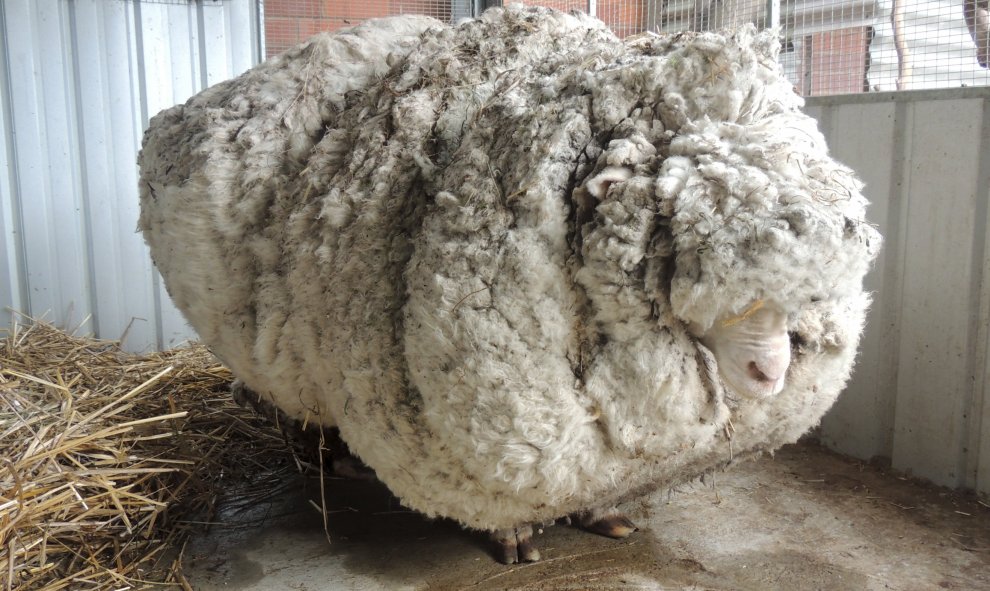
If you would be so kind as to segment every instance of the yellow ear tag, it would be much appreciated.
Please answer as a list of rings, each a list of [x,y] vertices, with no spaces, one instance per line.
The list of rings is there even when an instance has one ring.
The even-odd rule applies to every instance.
[[[723,321],[722,326],[723,328],[735,325],[745,320],[764,306],[764,300],[757,300],[740,315],[732,317]]]

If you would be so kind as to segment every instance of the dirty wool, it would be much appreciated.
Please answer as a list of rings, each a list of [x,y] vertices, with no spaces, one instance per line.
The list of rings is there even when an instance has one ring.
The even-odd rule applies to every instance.
[[[418,15],[372,21],[336,34],[324,34],[156,116],[145,136],[141,164],[141,227],[173,299],[208,346],[254,394],[307,425],[336,426],[349,447],[408,506],[431,516],[447,516],[473,528],[495,530],[610,506],[655,488],[671,486],[742,457],[792,442],[821,419],[848,379],[869,300],[861,281],[880,245],[880,235],[864,220],[865,201],[854,173],[828,155],[825,141],[777,64],[776,36],[747,27],[723,33],[644,34],[621,41],[594,18],[515,6],[451,27]],[[705,337],[770,308],[785,313],[791,358],[784,388],[770,396],[749,396],[726,384]]]

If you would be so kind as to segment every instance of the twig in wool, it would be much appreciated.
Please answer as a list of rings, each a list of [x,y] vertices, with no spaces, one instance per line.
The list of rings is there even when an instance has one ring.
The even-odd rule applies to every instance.
[[[737,324],[747,319],[760,309],[764,307],[765,303],[764,300],[760,299],[755,301],[750,307],[745,310],[742,314],[729,318],[722,322],[722,327],[729,327]]]
[[[499,202],[502,207],[506,207],[507,200],[506,196],[497,177],[500,172],[495,170],[492,166],[490,160],[489,160],[487,164],[488,171],[492,182],[499,194]]]
[[[791,125],[787,125],[786,129],[794,130],[804,135],[809,141],[812,146],[818,145],[819,140],[805,129],[797,126]]]
[[[306,93],[313,75],[313,70],[316,64],[316,51],[320,47],[317,43],[310,46],[310,53],[305,70],[305,77],[299,91],[286,106],[278,118],[284,121],[285,117],[292,108]]]
[[[727,419],[727,421],[723,428],[725,436],[727,440],[729,449],[729,461],[731,462],[734,460],[733,443],[734,426],[731,421],[731,419]]]
[[[533,181],[525,186],[511,193],[504,198],[506,202],[510,201],[524,194],[539,184],[537,181]]]
[[[706,56],[706,60],[709,66],[707,77],[709,86],[713,86],[717,81],[722,79],[722,75],[732,73],[728,65],[728,64],[718,62],[716,58],[710,56]]]
[[[328,543],[332,543],[328,527],[328,514],[326,502],[325,476],[324,463],[324,451],[327,449],[325,445],[325,437],[323,429],[319,429],[319,443],[317,451],[317,455],[319,460],[320,492],[320,511],[322,516],[324,533]]]
[[[462,303],[468,298],[474,295],[482,292],[491,288],[487,285],[479,289],[471,292],[467,294],[460,299],[455,304],[451,309],[452,314],[459,306]]]

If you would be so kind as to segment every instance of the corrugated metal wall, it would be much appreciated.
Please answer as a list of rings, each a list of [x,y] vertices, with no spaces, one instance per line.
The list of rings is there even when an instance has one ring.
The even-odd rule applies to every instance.
[[[869,218],[879,225],[887,243],[866,283],[876,296],[852,383],[822,424],[824,441],[839,451],[863,458],[890,457],[894,467],[944,485],[990,491],[990,409],[988,347],[990,312],[990,254],[987,236],[990,189],[990,88],[846,96],[808,100],[807,113],[817,118],[835,156],[855,168],[867,184],[866,193],[873,202]]]
[[[0,310],[8,308],[108,338],[127,337],[124,345],[133,350],[175,345],[193,335],[169,300],[151,264],[142,238],[135,232],[138,210],[136,156],[148,118],[207,86],[240,73],[260,60],[259,14],[255,0],[1,0],[0,5],[0,293]]]

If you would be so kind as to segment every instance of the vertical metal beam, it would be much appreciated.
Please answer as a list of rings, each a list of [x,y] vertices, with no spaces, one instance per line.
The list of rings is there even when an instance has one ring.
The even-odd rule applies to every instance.
[[[257,37],[257,56],[256,63],[260,63],[266,60],[267,44],[267,40],[265,26],[265,0],[257,0],[254,5],[255,29]]]
[[[767,19],[766,23],[767,28],[779,28],[781,24],[781,5],[780,0],[767,0]]]
[[[587,0],[587,12],[590,16],[597,17],[597,0]]]
[[[975,341],[967,344],[973,356],[966,370],[971,370],[973,379],[971,399],[963,410],[969,418],[966,424],[966,436],[964,440],[965,463],[958,468],[964,473],[964,486],[984,492],[990,492],[990,320],[990,243],[987,239],[987,230],[990,226],[990,208],[987,203],[990,196],[990,99],[984,99],[982,107],[982,127],[979,146],[974,146],[979,155],[978,176],[975,203],[975,218],[981,226],[974,244],[972,275],[974,292],[971,296],[971,325],[977,327],[971,334]]]
[[[28,312],[27,304],[28,300],[26,283],[21,277],[26,277],[23,238],[17,192],[18,184],[16,161],[16,147],[13,137],[13,106],[8,69],[8,21],[6,16],[7,6],[0,1],[0,78],[0,170],[6,171],[6,175],[0,175],[0,328],[5,327],[9,317],[6,309]]]
[[[450,17],[451,23],[456,23],[462,19],[474,17],[477,9],[477,2],[474,0],[451,0],[450,7]]]

